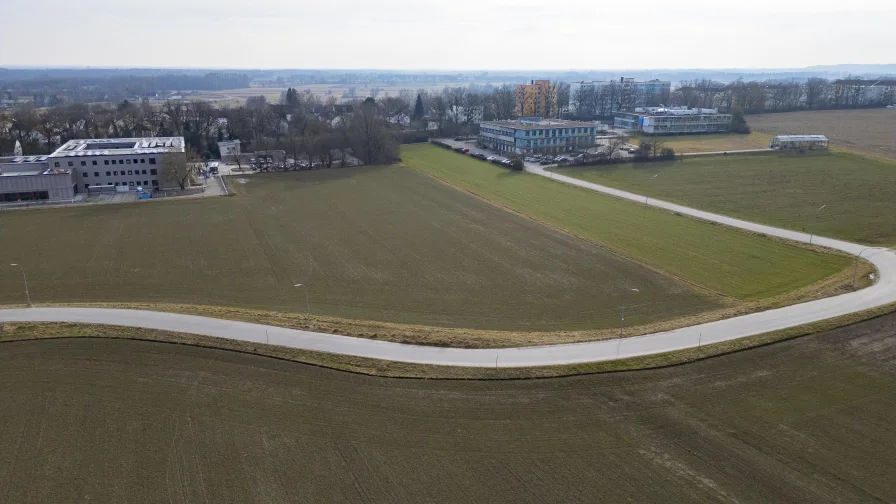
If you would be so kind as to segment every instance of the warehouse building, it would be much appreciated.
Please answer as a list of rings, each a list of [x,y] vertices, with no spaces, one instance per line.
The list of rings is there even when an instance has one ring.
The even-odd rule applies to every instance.
[[[598,133],[607,130],[608,126],[598,123],[582,122],[552,119],[543,120],[539,118],[523,118],[512,121],[494,121],[481,123],[478,140],[480,145],[500,152],[522,154],[558,154],[592,146],[597,143]]]
[[[773,149],[787,150],[788,149],[803,149],[807,150],[822,149],[827,149],[829,145],[829,141],[827,137],[823,135],[777,135],[771,141],[769,147]]]
[[[680,107],[645,107],[636,108],[634,112],[620,112],[615,114],[614,126],[619,129],[632,130],[652,135],[703,134],[729,131],[733,115],[727,114],[720,114],[717,109],[707,109]]]
[[[46,161],[48,156],[20,156],[12,158],[0,158],[0,204],[12,202],[49,200],[70,200],[74,198],[78,191],[71,169],[50,169]]]
[[[184,137],[151,137],[147,138],[92,139],[72,140],[63,145],[47,158],[48,168],[73,170],[74,180],[80,190],[86,192],[91,188],[103,188],[126,187],[130,190],[135,190],[139,187],[150,189],[177,188],[176,182],[167,180],[161,172],[162,159],[164,155],[173,154],[185,162]]]

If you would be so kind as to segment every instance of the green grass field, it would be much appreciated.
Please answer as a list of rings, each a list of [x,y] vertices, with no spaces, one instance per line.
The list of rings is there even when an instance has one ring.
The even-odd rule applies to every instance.
[[[510,172],[500,167],[430,145],[410,145],[402,148],[402,158],[405,164],[516,211],[588,239],[641,262],[714,291],[740,299],[756,299],[782,294],[807,285],[840,271],[850,263],[849,258],[824,254],[661,211],[546,179],[537,175]]]
[[[769,153],[771,154],[688,158],[681,162],[676,162],[556,169],[559,173],[702,209],[786,228],[873,245],[896,245],[896,164],[845,153]],[[824,205],[824,209],[816,215],[817,209]]]
[[[306,282],[313,314],[408,324],[522,331],[546,331],[616,327],[623,293],[628,292],[630,325],[677,318],[717,307],[719,302],[696,292],[690,286],[608,252],[594,244],[565,234],[484,202],[413,170],[398,166],[261,174],[232,180],[239,196],[6,212],[0,215],[0,264],[21,263],[28,269],[32,297],[35,302],[156,302],[230,306],[296,312],[305,312],[304,291],[292,285]],[[0,304],[21,303],[23,298],[20,270],[8,266],[0,268]],[[629,287],[642,290],[636,298],[630,294]]]
[[[402,503],[528,502],[689,503],[879,503],[896,501],[896,438],[893,426],[896,403],[896,315],[832,331],[674,368],[559,379],[479,382],[372,378],[245,354],[152,342],[84,339],[1,343],[0,353],[0,501],[19,504],[56,502],[277,503],[287,502]]]

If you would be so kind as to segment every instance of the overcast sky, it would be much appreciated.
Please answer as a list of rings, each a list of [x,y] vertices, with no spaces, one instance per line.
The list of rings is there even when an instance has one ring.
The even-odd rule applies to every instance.
[[[595,0],[373,0],[4,0],[0,25],[0,65],[53,66],[449,69],[560,69],[790,67],[845,63],[895,63],[896,0],[754,0],[735,2],[720,0],[649,0],[610,2]]]

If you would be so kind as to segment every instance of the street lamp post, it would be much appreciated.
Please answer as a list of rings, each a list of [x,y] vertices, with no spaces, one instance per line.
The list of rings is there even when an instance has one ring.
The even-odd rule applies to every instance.
[[[310,328],[310,306],[307,287],[304,283],[295,284],[295,287],[303,287],[305,291],[306,303],[306,328]]]
[[[826,208],[826,204],[818,208],[814,214],[812,215],[814,216],[813,223],[812,227],[814,228],[817,227],[817,223],[818,215],[822,210]],[[814,235],[813,230],[810,230],[810,242],[808,243],[812,244]]]
[[[863,253],[871,247],[867,247],[863,249],[857,255],[855,259],[854,268],[854,274],[852,284],[852,289],[855,290],[856,286],[857,273],[857,269],[859,261]]]
[[[620,334],[617,345],[617,350],[616,355],[618,359],[621,347],[621,344],[624,332],[624,328],[625,300],[624,295],[621,306]],[[631,288],[630,291],[635,292],[640,292],[640,290],[636,288]]]
[[[20,267],[22,270],[25,289],[26,300],[29,307],[33,306],[30,299],[30,296],[25,268],[22,265],[15,263],[9,265],[15,267]]]

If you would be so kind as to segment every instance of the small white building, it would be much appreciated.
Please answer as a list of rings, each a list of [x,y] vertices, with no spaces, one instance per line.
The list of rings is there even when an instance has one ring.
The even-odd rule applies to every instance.
[[[228,141],[221,141],[217,142],[222,159],[226,159],[227,156],[237,155],[241,155],[241,144],[240,140],[232,140]]]
[[[824,135],[777,135],[771,141],[769,147],[772,149],[786,150],[791,149],[805,149],[809,150],[820,149],[827,149],[829,146],[829,139]]]

